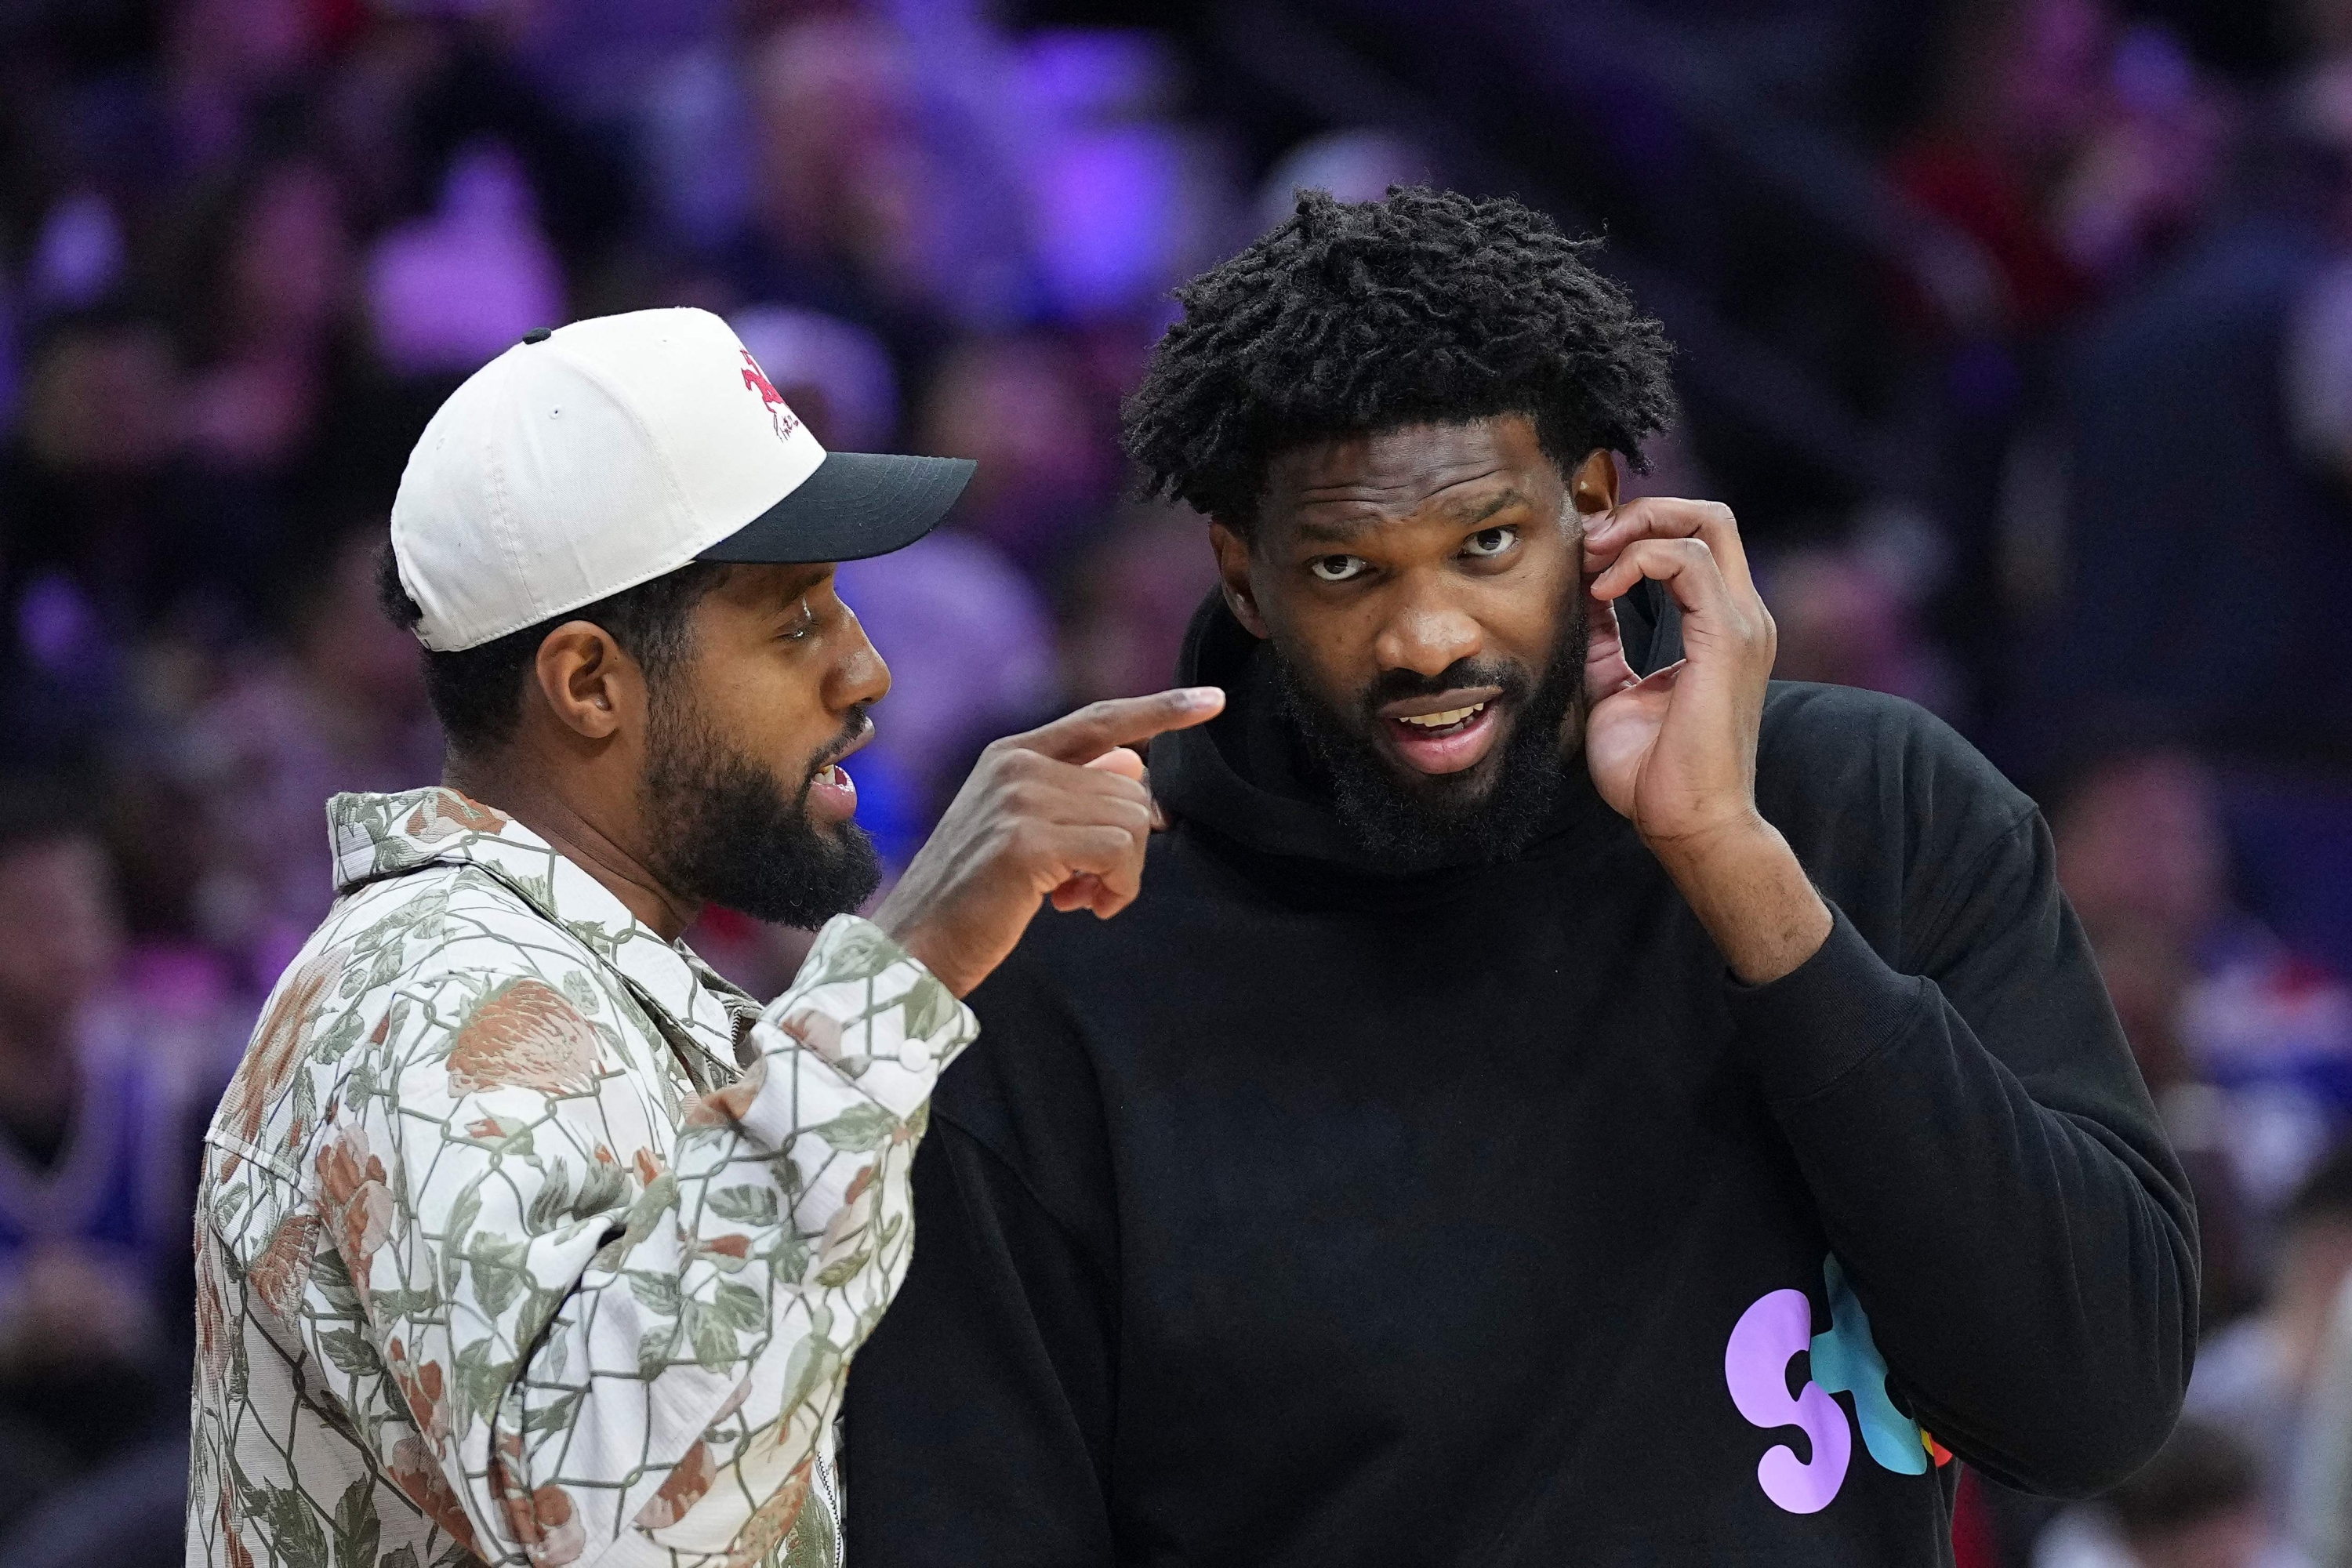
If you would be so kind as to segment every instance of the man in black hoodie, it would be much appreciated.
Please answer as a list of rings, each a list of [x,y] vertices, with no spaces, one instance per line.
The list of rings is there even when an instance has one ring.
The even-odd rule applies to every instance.
[[[1167,816],[1141,897],[1116,924],[1048,915],[972,999],[990,1044],[945,1077],[914,1176],[921,1237],[902,1296],[857,1362],[847,1397],[849,1536],[858,1563],[1948,1563],[1955,1456],[2013,1484],[2082,1494],[2128,1476],[2168,1431],[2192,1358],[2197,1248],[2190,1202],[2053,871],[2035,808],[1939,721],[1895,699],[1768,680],[1775,639],[1728,511],[1703,502],[1619,500],[1612,451],[1631,458],[1671,414],[1663,336],[1547,222],[1518,205],[1408,189],[1359,206],[1307,193],[1293,218],[1194,284],[1128,412],[1128,444],[1152,480],[1207,513],[1224,586],[1194,623],[1181,679],[1227,689],[1224,717],[1152,748],[1153,787]]]

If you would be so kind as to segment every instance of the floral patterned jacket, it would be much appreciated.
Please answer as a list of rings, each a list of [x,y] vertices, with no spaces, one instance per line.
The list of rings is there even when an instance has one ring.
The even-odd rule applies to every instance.
[[[908,1173],[937,1074],[977,1033],[972,1016],[929,972],[870,924],[845,916],[824,927],[793,987],[765,1009],[630,916],[616,897],[520,824],[446,788],[338,798],[329,805],[340,897],[275,991],[210,1129],[195,1222],[199,1316],[187,1561],[217,1568],[448,1568],[477,1563],[711,1568],[837,1563],[840,1511],[831,1468],[834,1421],[847,1365],[901,1281],[913,1239]]]

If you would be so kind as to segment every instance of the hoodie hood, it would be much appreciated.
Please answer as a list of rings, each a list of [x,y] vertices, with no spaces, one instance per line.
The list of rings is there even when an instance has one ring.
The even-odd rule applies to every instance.
[[[1322,864],[1360,875],[1395,880],[1448,878],[1463,868],[1402,873],[1369,855],[1343,827],[1305,754],[1304,742],[1285,711],[1280,678],[1271,649],[1235,620],[1219,592],[1212,591],[1192,619],[1178,663],[1176,683],[1217,685],[1228,694],[1225,711],[1207,724],[1160,735],[1150,743],[1152,789],[1168,814],[1259,854]],[[1636,669],[1644,672],[1679,653],[1678,626],[1659,616],[1664,596],[1644,582],[1620,606],[1621,626]],[[1526,853],[1532,855],[1596,811],[1607,814],[1581,765],[1570,766],[1553,822]]]
[[[1330,863],[1359,870],[1377,871],[1342,828],[1324,795],[1312,784],[1300,738],[1284,713],[1280,680],[1271,651],[1235,620],[1219,593],[1212,592],[1192,618],[1178,662],[1178,683],[1216,685],[1226,690],[1226,709],[1208,724],[1163,734],[1152,741],[1150,758],[1153,791],[1169,815],[1208,828],[1242,847],[1271,856]]]

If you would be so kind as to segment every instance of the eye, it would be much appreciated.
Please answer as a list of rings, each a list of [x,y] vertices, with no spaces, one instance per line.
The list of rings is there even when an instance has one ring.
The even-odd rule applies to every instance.
[[[1362,558],[1342,554],[1317,557],[1309,563],[1309,568],[1319,580],[1331,583],[1346,582],[1360,574],[1369,565]]]
[[[813,633],[816,625],[815,616],[805,596],[797,601],[796,614],[786,625],[780,635],[784,640],[803,640]]]
[[[1464,543],[1464,552],[1475,557],[1492,558],[1506,552],[1517,542],[1518,530],[1513,527],[1496,527],[1484,530],[1471,536]]]

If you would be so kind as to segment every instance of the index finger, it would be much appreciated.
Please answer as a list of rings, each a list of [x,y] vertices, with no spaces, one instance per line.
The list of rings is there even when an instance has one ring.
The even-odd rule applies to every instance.
[[[1696,538],[1709,547],[1729,584],[1737,590],[1753,593],[1754,586],[1736,519],[1730,509],[1717,502],[1660,497],[1631,499],[1620,504],[1601,523],[1586,531],[1588,554],[1612,558],[1637,539]]]
[[[1147,696],[1100,700],[1023,734],[1008,737],[999,744],[1034,752],[1066,763],[1086,763],[1115,748],[1145,741],[1161,732],[1190,727],[1215,716],[1224,706],[1224,692],[1215,686],[1176,689]]]

